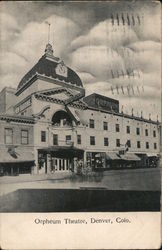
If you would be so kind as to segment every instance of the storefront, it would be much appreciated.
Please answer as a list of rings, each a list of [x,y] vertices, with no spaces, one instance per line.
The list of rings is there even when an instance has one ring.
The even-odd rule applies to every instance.
[[[56,147],[52,147],[41,149],[38,150],[38,157],[39,173],[45,173],[64,172],[75,171],[76,166],[77,168],[78,161],[83,160],[84,151],[80,149],[73,147],[74,146],[70,147],[63,146],[65,147],[59,146],[54,146]]]
[[[136,154],[127,152],[123,154],[119,154],[118,152],[113,151],[111,152],[87,152],[86,156],[87,162],[87,166],[92,166],[92,170],[96,171],[99,170],[116,169],[132,167],[132,168],[137,167],[138,163],[142,161],[141,160]]]
[[[32,152],[23,150],[20,148],[16,148],[12,146],[13,147],[9,147],[1,148],[0,153],[0,174],[1,176],[5,175],[9,175],[13,176],[21,174],[31,174],[34,166],[35,164],[34,159],[34,155]]]

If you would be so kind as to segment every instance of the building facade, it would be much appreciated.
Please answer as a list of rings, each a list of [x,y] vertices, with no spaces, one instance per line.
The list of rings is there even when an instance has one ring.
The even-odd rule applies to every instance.
[[[147,120],[142,117],[137,117],[119,112],[119,101],[95,93],[85,97],[85,90],[81,80],[77,74],[71,69],[65,65],[63,61],[54,56],[52,46],[47,44],[44,55],[40,59],[36,65],[24,76],[18,85],[17,89],[5,88],[0,92],[0,168],[2,174],[41,173],[50,173],[70,171],[75,171],[78,165],[90,166],[93,170],[123,167],[138,167],[143,166],[150,167],[156,166],[159,159],[160,147],[160,125],[158,121]]]

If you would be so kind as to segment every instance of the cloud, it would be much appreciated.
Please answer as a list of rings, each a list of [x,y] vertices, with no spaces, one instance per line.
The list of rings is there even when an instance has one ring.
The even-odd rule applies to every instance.
[[[72,43],[71,46],[75,49],[80,47],[83,46],[90,45],[88,46],[97,45],[105,45],[112,48],[116,48],[119,46],[121,46],[137,41],[137,37],[135,32],[127,26],[124,27],[120,26],[120,27],[116,25],[112,26],[110,19],[108,19],[96,25],[89,31],[87,35],[77,37]]]
[[[84,84],[94,82],[96,78],[91,74],[87,72],[76,72],[82,80],[82,81]]]
[[[1,66],[0,70],[1,74],[5,74],[6,75],[10,72],[16,74],[16,73],[19,74],[21,69],[22,72],[23,70],[26,66],[27,63],[25,59],[14,53],[8,52],[2,52],[0,58],[0,64],[4,66]]]
[[[124,65],[122,57],[115,51],[113,51],[105,46],[101,45],[103,46],[88,46],[82,47],[73,52],[71,56],[72,60],[71,64],[76,66],[75,67],[76,69],[82,72],[86,71],[93,75],[97,78],[101,80],[104,80],[112,77],[111,74],[111,69],[115,69],[120,67],[122,70],[124,67]],[[112,55],[113,52],[113,57]]]
[[[18,8],[15,8],[15,4],[6,5],[0,15],[1,35],[1,48],[3,52],[0,57],[1,67],[0,71],[1,75],[1,86],[10,86],[17,87],[19,81],[23,76],[38,60],[43,54],[47,40],[48,26],[43,22],[46,20],[51,23],[51,44],[54,39],[54,54],[62,58],[68,66],[72,67],[79,75],[86,89],[87,94],[94,92],[100,93],[104,95],[119,99],[121,104],[129,110],[133,107],[137,110],[144,108],[153,112],[157,111],[160,112],[160,98],[159,93],[160,86],[161,62],[160,57],[161,53],[160,34],[160,8],[152,4],[142,4],[138,2],[130,4],[108,3],[105,2],[100,10],[100,3],[87,3],[85,12],[85,3],[66,4],[24,3],[19,14]],[[119,18],[121,19],[123,12],[126,21],[127,12],[132,19],[132,16],[136,17],[136,25],[126,25],[122,25],[122,20],[118,26],[116,21],[114,26],[111,22],[111,13],[114,13],[114,18],[119,10]],[[133,87],[136,91],[134,95],[128,96],[127,91],[127,86]],[[137,17],[138,13],[142,24],[138,25]],[[116,86],[120,87],[120,96],[116,90]],[[124,87],[125,94],[123,95],[121,91],[121,86]],[[151,107],[149,102],[154,103],[157,107]],[[137,86],[140,86],[140,94],[137,92]],[[131,76],[126,74],[132,70]],[[111,87],[115,89],[112,95]],[[144,92],[141,91],[142,85],[144,88]],[[33,5],[33,12],[30,11]]]
[[[142,25],[134,28],[134,29],[138,36],[140,40],[151,40],[156,42],[160,42],[161,36],[161,15],[160,11],[161,9],[159,4],[159,9],[157,5],[156,8],[146,9],[148,8],[144,9],[141,10],[141,14],[143,17],[143,21]]]
[[[8,14],[2,12],[0,16],[0,20],[1,34],[1,46],[0,44],[1,50],[4,49],[8,48],[8,42],[10,41],[11,45],[12,44],[14,40],[18,37],[19,33],[19,27],[17,21],[15,20],[17,19],[12,16]]]
[[[47,43],[48,28],[47,23],[46,25],[44,21],[40,23],[38,22],[29,22],[20,33],[12,47],[8,40],[8,51],[4,48],[1,57],[1,62],[3,66],[0,71],[1,71],[1,81],[5,81],[5,85],[10,85],[10,79],[11,79],[10,75],[17,74],[17,77],[14,77],[12,81],[12,86],[17,87],[18,83],[26,72],[30,70],[33,65],[38,61],[40,57],[44,54],[45,46]],[[75,37],[78,31],[78,26],[73,22],[69,19],[55,15],[53,15],[46,19],[51,23],[51,29],[55,26],[54,35],[54,51],[55,55],[60,56],[67,54],[68,49],[72,39]],[[13,35],[14,31],[18,26],[15,20],[11,16],[7,15],[3,15],[3,23],[5,22],[6,18],[10,21],[6,24],[8,28],[6,31],[7,36],[4,38],[9,40],[9,37]],[[50,43],[52,43],[53,37],[53,30],[51,30],[51,38]],[[8,77],[3,76],[7,73]],[[10,50],[13,52],[8,52]]]

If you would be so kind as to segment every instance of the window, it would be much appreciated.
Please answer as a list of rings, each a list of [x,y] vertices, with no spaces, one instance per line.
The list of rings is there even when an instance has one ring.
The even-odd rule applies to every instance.
[[[145,129],[145,136],[148,136],[148,129]]]
[[[136,128],[136,134],[139,135],[140,135],[140,128]]]
[[[71,140],[71,135],[66,135],[66,144],[69,145],[73,145],[73,142]]]
[[[103,128],[104,130],[108,130],[108,123],[107,122],[103,122]]]
[[[71,141],[71,135],[66,135],[66,141]]]
[[[119,124],[116,124],[116,132],[120,132],[120,129]]]
[[[146,149],[149,149],[149,142],[146,142]]]
[[[58,135],[57,134],[53,134],[53,145],[58,145]]]
[[[119,147],[120,147],[120,139],[116,139],[116,146]]]
[[[108,138],[104,138],[104,146],[108,146],[109,145]]]
[[[5,128],[5,143],[8,144],[13,144],[13,129],[11,128]]]
[[[154,149],[157,149],[157,145],[158,144],[154,143]]]
[[[90,136],[90,145],[95,145],[95,137],[94,136]]]
[[[81,135],[77,135],[77,144],[81,144]]]
[[[137,141],[137,148],[141,148],[141,146],[140,141]]]
[[[41,131],[41,142],[46,142],[46,131]]]
[[[90,124],[90,128],[94,128],[94,120],[92,119],[89,120]]]
[[[129,140],[127,140],[127,145],[130,149],[131,147],[131,141]]]
[[[28,144],[28,130],[21,130],[21,144]]]
[[[130,133],[130,126],[126,126],[126,131],[129,135]]]
[[[156,130],[153,130],[153,137],[156,137]]]

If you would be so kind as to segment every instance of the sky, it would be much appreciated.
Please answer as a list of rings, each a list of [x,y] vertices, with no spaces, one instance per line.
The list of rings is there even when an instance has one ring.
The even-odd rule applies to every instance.
[[[86,95],[93,93],[101,94],[119,100],[120,104],[120,109],[125,113],[141,116],[141,111],[144,118],[149,118],[150,113],[152,119],[156,120],[158,115],[160,121],[161,109],[161,43],[160,2],[139,1],[89,2],[67,2],[62,1],[54,2],[43,1],[39,2],[17,1],[2,1],[0,4],[0,52],[0,91],[6,86],[10,86],[16,88],[21,79],[34,65],[44,53],[45,47],[48,41],[48,25],[44,22],[48,21],[50,24],[50,41],[54,50],[54,55],[59,57],[63,60],[65,64],[75,70],[80,77],[86,90]]]

